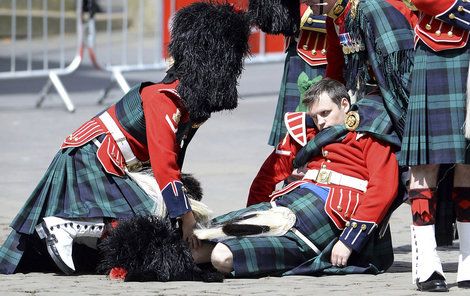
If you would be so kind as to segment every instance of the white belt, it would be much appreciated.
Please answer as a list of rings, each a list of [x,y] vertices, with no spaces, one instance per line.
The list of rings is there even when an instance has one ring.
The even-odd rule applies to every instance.
[[[361,191],[366,193],[368,181],[353,177],[342,174],[331,170],[323,168],[319,170],[314,169],[312,170],[308,170],[303,179],[309,180],[313,180],[317,183],[324,184],[333,184],[353,188]]]
[[[107,111],[106,111],[99,116],[100,119],[106,127],[117,144],[124,158],[126,163],[126,167],[127,167],[129,171],[135,171],[139,170],[142,164],[137,158],[132,151],[130,146],[126,138],[117,125],[114,120]]]

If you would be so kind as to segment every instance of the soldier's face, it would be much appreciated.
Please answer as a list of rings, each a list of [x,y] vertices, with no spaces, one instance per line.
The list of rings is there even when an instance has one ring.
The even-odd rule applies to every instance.
[[[325,14],[329,12],[332,8],[336,2],[336,0],[301,0],[302,3],[304,3],[309,6],[312,10],[314,14]]]
[[[308,114],[311,116],[315,124],[320,131],[326,128],[336,125],[343,125],[346,117],[346,113],[348,112],[350,105],[347,99],[345,98],[342,99],[339,106],[334,102],[332,100],[330,96],[324,91],[320,96],[318,100],[316,101],[310,106]]]

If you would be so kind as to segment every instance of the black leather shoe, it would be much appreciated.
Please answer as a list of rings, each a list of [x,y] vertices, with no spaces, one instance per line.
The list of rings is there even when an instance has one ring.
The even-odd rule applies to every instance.
[[[446,282],[443,276],[436,272],[434,272],[429,278],[429,279],[423,282],[419,282],[419,279],[416,283],[419,291],[430,292],[448,292],[448,290]]]
[[[457,282],[457,286],[460,288],[470,289],[470,280],[467,280],[463,281]]]

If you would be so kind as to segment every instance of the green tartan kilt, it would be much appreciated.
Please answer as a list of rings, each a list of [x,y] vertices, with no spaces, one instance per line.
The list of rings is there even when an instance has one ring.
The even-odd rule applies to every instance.
[[[110,174],[106,172],[96,156],[97,147],[92,141],[80,147],[63,149],[58,152],[41,180],[23,207],[10,225],[14,229],[0,249],[0,273],[13,273],[26,247],[20,241],[29,241],[25,238],[34,234],[35,226],[40,223],[42,218],[48,216],[56,216],[64,218],[94,218],[98,217],[124,219],[137,215],[149,215],[153,213],[156,205],[154,201],[133,181],[126,175],[121,177]]]
[[[283,138],[287,132],[284,122],[284,114],[287,112],[294,112],[300,103],[300,92],[297,85],[297,81],[300,74],[304,71],[308,76],[310,80],[320,75],[324,76],[326,65],[315,66],[311,66],[298,56],[296,49],[296,43],[292,41],[287,51],[284,68],[284,71],[281,83],[277,105],[268,144],[275,147]]]
[[[463,129],[466,113],[466,95],[470,53],[468,43],[465,48],[435,52],[419,41],[416,50],[412,80],[412,85],[401,151],[400,164],[410,166],[430,164],[461,163],[469,163],[467,147],[469,143],[465,138]]]
[[[291,231],[282,236],[268,236],[242,237],[217,240],[227,246],[233,254],[233,276],[238,277],[252,277],[303,274],[317,275],[331,273],[337,274],[356,273],[371,273],[376,274],[388,268],[393,263],[393,251],[391,245],[390,232],[377,246],[373,239],[366,247],[363,254],[357,255],[353,254],[350,260],[353,265],[342,268],[331,267],[330,260],[331,249],[341,233],[335,226],[324,210],[324,201],[315,193],[305,188],[298,188],[276,200],[277,206],[286,206],[296,214],[297,220],[294,227],[298,230],[317,246],[322,252],[317,254],[301,239]],[[270,203],[265,202],[215,218],[213,223],[222,223],[249,212],[267,210],[271,207]],[[375,253],[379,257],[371,260]]]

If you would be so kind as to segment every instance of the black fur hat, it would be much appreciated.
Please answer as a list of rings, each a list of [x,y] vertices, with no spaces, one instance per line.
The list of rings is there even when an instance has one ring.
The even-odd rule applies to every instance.
[[[189,246],[181,238],[180,234],[171,224],[169,220],[151,216],[137,216],[125,221],[121,221],[118,225],[98,246],[102,259],[97,269],[99,273],[107,274],[114,268],[123,268],[126,272],[125,281],[179,281],[183,280],[190,281],[222,282],[224,278],[222,274],[209,267],[202,269],[194,263]]]
[[[229,4],[219,4],[210,2],[197,2],[181,9],[174,16],[171,28],[171,40],[169,46],[169,51],[174,60],[173,69],[180,82],[177,89],[185,104],[193,121],[201,122],[210,117],[211,112],[234,109],[238,104],[237,80],[243,70],[243,59],[249,52],[248,40],[250,32],[249,19],[245,12],[237,11]]]
[[[293,36],[298,32],[300,23],[300,0],[249,0],[249,14],[253,23],[259,27],[264,32],[270,34],[282,34],[286,36]]]

